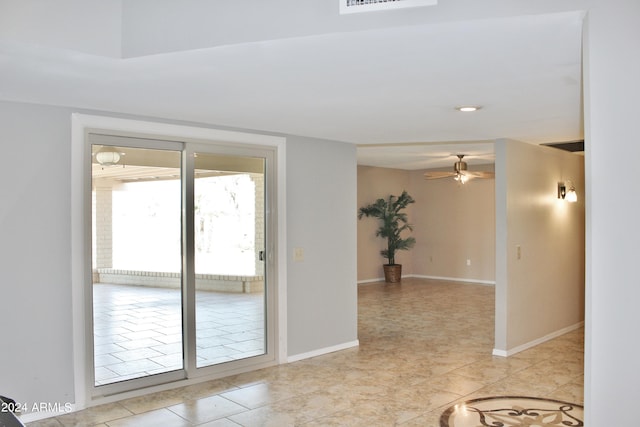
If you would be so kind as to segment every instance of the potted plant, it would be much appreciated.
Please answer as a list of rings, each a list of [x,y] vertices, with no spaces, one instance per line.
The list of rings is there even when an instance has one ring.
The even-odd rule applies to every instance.
[[[403,238],[400,234],[406,230],[410,231],[414,229],[408,222],[407,215],[403,210],[410,204],[416,201],[405,191],[398,197],[391,195],[386,199],[381,198],[370,204],[359,209],[358,219],[362,219],[362,217],[373,217],[380,220],[380,225],[375,235],[387,239],[387,248],[380,251],[382,256],[388,260],[388,263],[383,265],[386,282],[395,283],[401,281],[402,265],[395,262],[395,255],[397,250],[407,250],[413,247],[416,241],[414,237],[409,237]]]

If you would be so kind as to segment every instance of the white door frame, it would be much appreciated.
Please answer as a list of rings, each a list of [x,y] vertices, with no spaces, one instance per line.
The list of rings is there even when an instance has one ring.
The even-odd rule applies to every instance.
[[[91,278],[87,276],[86,264],[90,261],[91,248],[87,248],[86,237],[91,231],[91,225],[86,219],[86,211],[89,205],[85,199],[90,181],[87,177],[91,154],[85,141],[88,129],[100,129],[116,132],[129,132],[148,135],[159,138],[185,138],[199,140],[203,142],[241,144],[275,148],[275,204],[265,214],[275,218],[275,241],[270,255],[275,257],[274,264],[277,296],[275,311],[277,344],[275,350],[276,363],[285,363],[287,358],[286,325],[286,205],[285,156],[286,138],[261,134],[129,119],[73,113],[71,118],[72,133],[71,184],[71,278],[72,286],[74,381],[75,398],[74,409],[78,410],[98,404],[208,380],[206,376],[124,393],[119,395],[103,398],[92,399],[88,379],[92,377],[87,359],[87,318],[85,289]]]

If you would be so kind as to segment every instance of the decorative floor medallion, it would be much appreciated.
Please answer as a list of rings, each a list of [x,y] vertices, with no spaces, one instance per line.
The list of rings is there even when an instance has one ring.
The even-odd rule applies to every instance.
[[[571,426],[583,426],[583,407],[579,405],[562,401],[520,396],[497,396],[470,400],[447,409],[440,418],[440,427],[476,427],[555,426],[564,427]]]

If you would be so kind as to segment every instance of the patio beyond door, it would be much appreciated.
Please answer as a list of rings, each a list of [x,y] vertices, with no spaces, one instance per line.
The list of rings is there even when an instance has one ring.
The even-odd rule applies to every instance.
[[[90,339],[94,395],[106,395],[162,383],[246,367],[274,359],[270,315],[270,295],[265,252],[270,234],[265,214],[270,153],[253,149],[173,141],[159,141],[130,137],[90,134],[92,157],[92,277],[91,288],[93,329]]]
[[[194,235],[196,306],[196,367],[199,368],[265,354],[266,348],[264,273],[264,159],[228,156],[203,152],[194,152]]]

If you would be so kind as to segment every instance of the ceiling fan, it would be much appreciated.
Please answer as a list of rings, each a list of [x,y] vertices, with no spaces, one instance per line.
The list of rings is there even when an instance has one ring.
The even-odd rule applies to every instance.
[[[438,179],[452,177],[462,185],[470,179],[477,178],[481,178],[485,179],[490,178],[494,178],[495,174],[494,172],[486,171],[469,171],[466,162],[462,159],[466,156],[462,154],[456,154],[459,160],[453,164],[453,171],[433,171],[424,173],[425,179]]]

